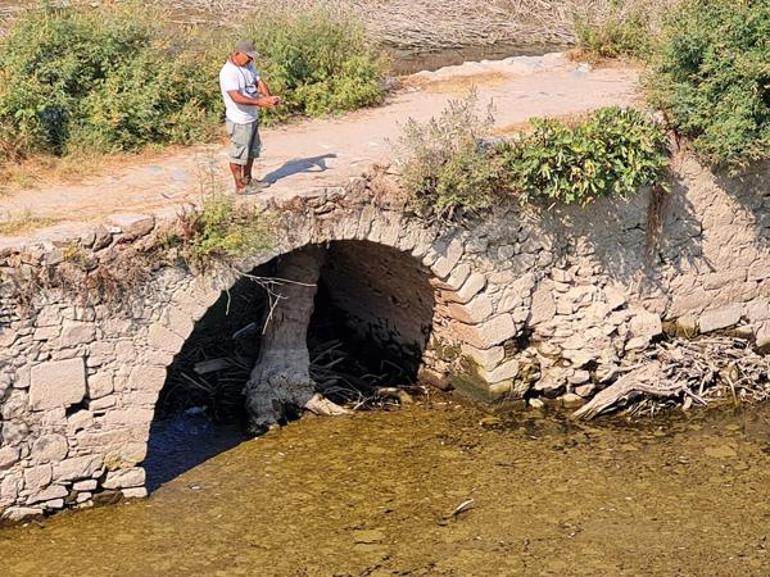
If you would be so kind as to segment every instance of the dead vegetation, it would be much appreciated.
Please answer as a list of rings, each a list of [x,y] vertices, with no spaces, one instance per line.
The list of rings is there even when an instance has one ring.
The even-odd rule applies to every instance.
[[[679,406],[686,410],[695,405],[705,405],[710,402],[727,401],[736,404],[764,401],[770,398],[770,356],[761,354],[753,349],[751,341],[733,336],[711,336],[690,340],[678,338],[659,343],[643,354],[640,363],[627,368],[624,374],[575,413],[574,418],[590,419],[610,411],[621,409],[630,416],[653,416],[664,409]]]
[[[641,7],[655,18],[672,0],[481,0],[472,3],[455,0],[324,0],[325,5],[347,9],[351,7],[364,19],[371,38],[380,45],[401,50],[426,51],[473,46],[552,44],[574,44],[577,38],[576,21],[595,23],[600,26],[620,22],[636,13]],[[152,0],[152,3],[172,10],[172,19],[182,25],[215,24],[234,27],[243,21],[244,4],[235,0]],[[320,2],[309,0],[277,0],[277,4],[289,6],[298,12],[316,5]],[[0,19],[17,14],[23,9],[13,3],[0,2]],[[87,4],[92,3],[87,0],[74,0]]]

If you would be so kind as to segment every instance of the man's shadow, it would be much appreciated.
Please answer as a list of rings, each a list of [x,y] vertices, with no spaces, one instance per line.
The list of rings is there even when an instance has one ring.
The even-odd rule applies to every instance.
[[[272,184],[284,178],[300,173],[319,173],[324,172],[330,168],[326,164],[326,160],[332,158],[337,158],[337,153],[328,153],[323,155],[306,158],[289,160],[277,169],[265,175],[262,179]]]

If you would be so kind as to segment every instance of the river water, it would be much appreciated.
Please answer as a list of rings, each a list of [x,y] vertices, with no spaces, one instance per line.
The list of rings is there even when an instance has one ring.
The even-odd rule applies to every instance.
[[[62,514],[28,526],[0,530],[0,576],[13,576],[338,576],[531,576],[765,576],[770,574],[770,406],[735,412],[721,410],[633,425],[614,422],[578,426],[558,416],[516,412],[495,417],[449,399],[432,401],[391,412],[362,413],[335,419],[307,418],[260,438],[247,440],[190,469],[159,487],[149,500]],[[469,510],[453,516],[456,507],[472,499]],[[177,445],[193,447],[199,442],[187,440]]]

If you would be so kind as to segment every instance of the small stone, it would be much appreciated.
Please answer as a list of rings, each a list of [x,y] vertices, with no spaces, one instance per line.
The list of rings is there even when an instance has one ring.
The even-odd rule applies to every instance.
[[[107,476],[102,485],[105,489],[117,489],[137,487],[143,486],[145,482],[145,470],[139,466],[135,468],[118,470],[108,472]]]
[[[96,328],[93,324],[74,321],[65,321],[63,327],[59,343],[62,348],[71,347],[76,347],[80,345],[89,343],[94,341],[96,337]]]
[[[125,499],[142,499],[148,497],[148,490],[144,487],[136,487],[134,488],[125,488],[120,491]]]
[[[92,496],[92,492],[82,492],[77,495],[76,499],[76,503],[80,504],[86,502],[90,500]]]
[[[103,457],[99,455],[89,455],[87,456],[77,457],[64,460],[59,463],[54,464],[54,471],[53,475],[55,481],[73,481],[93,477],[95,473],[101,469],[103,464]]]
[[[575,393],[583,398],[587,398],[591,397],[596,389],[595,385],[591,383],[575,387]]]
[[[20,452],[19,448],[15,447],[7,447],[0,449],[0,470],[9,468],[13,465],[19,460],[20,456]]]
[[[699,325],[701,333],[706,333],[731,327],[738,324],[743,314],[743,306],[739,304],[733,304],[719,309],[707,311],[702,314],[699,319]]]
[[[52,485],[36,493],[33,493],[27,500],[27,504],[31,504],[63,498],[69,494],[67,488],[61,485]]]
[[[488,383],[493,384],[508,380],[513,379],[518,375],[520,366],[518,360],[512,359],[505,362],[490,372],[482,368],[479,369],[479,376]]]
[[[590,379],[590,373],[585,370],[577,370],[568,378],[568,382],[573,385],[581,385],[588,382]]]
[[[60,461],[66,457],[69,451],[67,440],[63,435],[55,434],[50,434],[39,438],[34,442],[31,452],[31,456],[34,463],[47,463]]]
[[[32,367],[30,394],[30,405],[33,410],[42,410],[79,403],[84,398],[86,391],[86,376],[85,367],[82,357],[68,360],[47,362]]]
[[[760,352],[765,353],[770,352],[770,322],[766,322],[761,325],[757,331],[756,336],[756,345]]]
[[[587,401],[582,397],[574,393],[567,393],[561,396],[562,405],[568,409],[575,409],[580,407],[584,405]]]
[[[88,376],[87,383],[88,395],[89,399],[94,400],[104,397],[112,393],[114,389],[113,375],[108,372],[98,372],[98,373]]]
[[[502,419],[498,417],[492,416],[488,416],[483,418],[479,421],[479,425],[483,427],[489,427],[497,425],[501,423]]]
[[[492,303],[489,297],[485,294],[479,294],[467,304],[454,303],[450,304],[447,310],[450,317],[461,322],[471,324],[478,324],[489,318],[493,311]]]
[[[650,345],[650,341],[649,337],[645,336],[640,336],[629,339],[625,346],[626,351],[638,350],[642,350],[646,349]]]
[[[64,500],[61,498],[58,499],[50,500],[40,504],[46,509],[49,510],[56,510],[64,508]]]
[[[459,290],[453,293],[448,293],[448,298],[458,303],[466,303],[483,290],[486,285],[486,277],[479,273],[472,273]]]
[[[544,408],[545,404],[541,399],[537,398],[530,398],[528,401],[529,406],[533,408],[533,409],[537,409],[539,410]]]
[[[98,482],[94,479],[89,479],[87,480],[79,481],[73,484],[73,488],[75,491],[84,492],[93,491],[98,487]]]
[[[173,354],[178,353],[184,343],[184,339],[164,326],[159,324],[155,324],[150,327],[148,334],[148,345],[153,348]]]
[[[645,337],[649,340],[663,333],[662,321],[659,315],[643,310],[635,314],[631,320],[629,326],[630,333],[634,337]]]
[[[52,468],[50,464],[46,464],[25,469],[23,473],[26,489],[34,491],[39,490],[49,485],[52,480]]]
[[[70,416],[67,421],[68,433],[73,434],[80,430],[90,427],[94,422],[94,416],[89,410],[81,410]]]
[[[380,530],[356,530],[353,535],[355,544],[368,544],[379,543],[385,539],[385,534]]]
[[[130,214],[119,214],[110,217],[111,223],[120,229],[123,235],[126,240],[133,240],[145,236],[151,232],[155,225],[155,219],[152,215]]]
[[[17,523],[26,518],[44,515],[44,510],[40,508],[20,507],[12,507],[2,512],[2,519],[12,523]]]
[[[603,289],[605,299],[611,311],[621,308],[622,306],[626,304],[627,300],[624,294],[617,288],[611,285],[609,285]]]

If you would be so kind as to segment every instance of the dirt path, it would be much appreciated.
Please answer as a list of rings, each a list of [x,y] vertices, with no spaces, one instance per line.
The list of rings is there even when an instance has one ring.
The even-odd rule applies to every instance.
[[[374,161],[387,160],[391,155],[391,143],[400,135],[400,125],[410,117],[424,121],[439,112],[449,98],[461,96],[473,85],[477,86],[481,103],[494,99],[499,129],[527,121],[529,117],[570,115],[609,105],[631,105],[637,97],[637,71],[624,69],[588,69],[553,53],[543,57],[522,57],[493,62],[471,63],[410,77],[409,84],[420,86],[395,94],[385,106],[356,112],[343,117],[308,121],[263,131],[264,151],[258,172],[273,183],[267,194],[278,197],[314,194],[319,188],[341,184],[348,178],[359,174]],[[180,205],[200,198],[202,180],[213,174],[227,191],[232,186],[226,178],[226,148],[216,145],[189,148],[149,164],[124,167],[112,175],[95,177],[77,184],[53,184],[47,187],[22,191],[0,199],[0,218],[25,214],[32,217],[56,219],[60,224],[26,234],[24,240],[35,240],[65,233],[76,223],[102,221],[117,213],[145,213],[166,214],[177,210]],[[5,237],[2,244],[17,243],[22,239]]]

